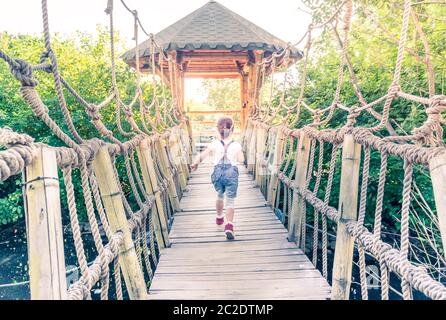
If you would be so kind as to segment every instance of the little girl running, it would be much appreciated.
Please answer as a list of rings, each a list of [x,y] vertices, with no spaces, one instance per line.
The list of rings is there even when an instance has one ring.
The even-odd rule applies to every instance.
[[[223,213],[224,204],[223,201],[225,198],[226,216],[226,223],[224,229],[227,239],[234,240],[234,202],[237,195],[238,181],[239,174],[237,165],[244,162],[244,157],[242,152],[242,148],[239,142],[235,141],[231,138],[233,131],[233,120],[228,117],[221,117],[217,123],[217,127],[219,138],[213,141],[205,151],[197,155],[191,167],[192,171],[195,171],[200,163],[210,155],[213,155],[214,170],[211,176],[211,180],[217,193],[216,208],[217,215],[216,220],[217,225],[222,225],[225,221]]]

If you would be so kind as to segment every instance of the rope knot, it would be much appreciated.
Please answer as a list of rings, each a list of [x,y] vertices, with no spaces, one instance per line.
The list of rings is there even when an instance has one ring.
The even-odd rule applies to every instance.
[[[438,114],[440,115],[442,111],[446,110],[446,96],[442,95],[433,95],[429,100],[429,107],[426,109],[426,113],[430,115],[431,114]]]
[[[445,96],[441,95],[436,95],[431,97],[429,101],[429,106],[426,110],[427,115],[427,119],[421,127],[413,129],[412,133],[415,140],[419,145],[424,145],[437,146],[443,144],[443,131],[442,124],[444,121],[441,113],[446,109],[446,102]]]
[[[23,60],[19,59],[15,59],[14,61],[15,63],[10,64],[10,70],[17,80],[21,82],[23,86],[26,86],[33,87],[37,86],[38,82],[33,76],[32,70],[32,66],[27,62]]]
[[[400,85],[397,83],[392,83],[389,89],[389,95],[393,97],[396,97],[398,93],[400,90]]]
[[[131,109],[127,106],[124,107],[124,112],[127,117],[132,117],[133,115],[133,113]]]
[[[347,119],[346,127],[354,127],[352,126],[356,123],[356,119],[360,113],[357,107],[351,107],[348,114]]]
[[[109,15],[112,13],[113,9],[113,0],[108,0],[107,2],[107,6],[105,10],[105,12],[108,16]]]
[[[86,112],[91,119],[92,121],[96,121],[101,119],[101,115],[100,115],[98,106],[94,104],[88,104],[88,105],[86,108]]]

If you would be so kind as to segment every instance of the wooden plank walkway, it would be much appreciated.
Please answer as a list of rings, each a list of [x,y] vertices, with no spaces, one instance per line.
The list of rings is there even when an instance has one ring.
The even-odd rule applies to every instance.
[[[287,231],[269,207],[260,191],[244,168],[240,169],[239,189],[236,201],[235,230],[235,240],[227,241],[222,227],[215,224],[215,192],[210,181],[211,164],[203,164],[191,177],[188,188],[181,202],[182,212],[176,213],[170,234],[171,248],[163,249],[150,290],[150,299],[325,299],[329,298],[330,288],[326,281],[301,250],[287,240]]]

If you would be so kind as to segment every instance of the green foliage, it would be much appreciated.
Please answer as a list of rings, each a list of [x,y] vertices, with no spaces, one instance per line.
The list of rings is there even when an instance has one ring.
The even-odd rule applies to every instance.
[[[398,36],[400,32],[403,6],[401,1],[363,1],[354,1],[355,16],[352,21],[348,54],[362,93],[367,102],[371,102],[386,94],[392,79],[396,61]],[[310,55],[305,93],[305,100],[310,107],[322,109],[329,106],[332,102],[336,87],[340,57],[340,49],[330,24],[314,40]],[[435,72],[435,93],[444,94],[446,88],[445,84],[446,68],[444,61],[446,54],[446,46],[444,38],[446,6],[437,6],[422,5],[413,7],[429,42],[431,54],[430,58]],[[405,53],[400,84],[403,91],[417,95],[429,97],[426,67],[413,53],[424,59],[424,46],[411,21],[406,46],[409,50]],[[389,157],[384,202],[383,223],[389,232],[399,231],[403,174],[403,161],[395,157]],[[426,120],[425,107],[415,103],[398,98],[393,101],[390,113],[394,129],[400,134],[409,133]],[[372,152],[369,185],[367,195],[367,206],[366,225],[371,227],[373,223],[380,162],[379,152]],[[320,1],[306,0],[309,11],[316,10],[313,17],[316,25],[328,19],[341,1]],[[431,208],[435,208],[430,179],[426,168],[417,166],[414,170],[414,180],[421,191],[426,202]],[[347,106],[359,105],[346,67],[342,86],[340,103]],[[346,122],[346,112],[338,110],[326,127],[335,128],[343,126]],[[364,112],[357,120],[357,126],[371,127],[378,124],[378,120]],[[300,88],[297,82],[288,91],[287,105],[292,105],[297,99]],[[427,225],[431,225],[430,217],[426,216],[413,199],[411,208],[421,213],[418,218]],[[295,127],[300,127],[313,121],[310,114],[302,109],[302,117]],[[333,187],[330,205],[336,207],[339,194],[339,187]],[[327,144],[324,156],[324,170],[326,178],[330,156],[330,149]],[[334,179],[334,186],[339,186],[340,168],[340,161],[338,157]],[[319,196],[324,196],[325,179],[321,185]],[[301,70],[303,61],[299,61],[296,66],[297,74]],[[382,102],[374,108],[377,112],[382,113]],[[342,23],[338,23],[338,33],[343,36]],[[385,129],[377,134],[382,136],[389,135]],[[278,106],[279,91],[273,101]],[[377,19],[371,19],[371,11]],[[374,20],[380,21],[379,26]]]
[[[52,38],[52,45],[58,59],[59,68],[62,75],[81,96],[91,103],[99,103],[109,95],[111,87],[111,77],[109,31],[102,27],[98,27],[97,34],[93,36],[79,32],[66,38],[56,35]],[[6,63],[0,61],[0,127],[9,127],[20,133],[27,133],[37,141],[56,146],[64,145],[34,114],[31,109],[24,101],[19,92],[19,83],[11,74]],[[31,63],[38,63],[40,55],[44,50],[43,36],[13,35],[6,33],[0,33],[0,49],[5,51],[8,55],[25,60]],[[20,185],[20,177],[14,177],[0,184],[0,224],[12,223],[23,216],[22,192]],[[44,103],[48,106],[51,117],[67,132],[55,92],[52,75],[41,72],[34,72],[39,82],[37,89]],[[86,115],[84,109],[69,93],[65,92],[66,101],[76,127],[83,138],[99,137],[97,130],[92,125]],[[116,63],[118,87],[123,101],[130,101],[135,93],[135,73],[122,60],[117,59]],[[73,170],[73,181],[78,208],[81,220],[85,219],[85,209],[83,203],[83,195],[78,170]],[[114,114],[115,105],[111,104],[101,110],[102,119],[111,130],[116,131],[116,120]],[[145,100],[150,102],[152,98],[152,84],[144,82]],[[123,181],[125,191],[128,191],[128,183],[123,166],[119,162],[118,170]],[[61,178],[62,210],[67,213],[65,187]],[[117,34],[117,52],[121,52],[125,49]],[[124,129],[128,129],[127,124],[123,123]],[[140,118],[136,113],[135,118]]]
[[[0,182],[0,225],[4,225],[15,222],[22,217],[23,198],[20,186],[21,181],[17,178],[12,179],[7,180],[9,181]],[[15,190],[12,192],[6,192],[9,190]]]
[[[207,95],[206,102],[209,106],[218,110],[232,109],[232,110],[236,109],[240,107],[240,81],[237,79],[226,79],[205,79],[203,82],[203,89]]]

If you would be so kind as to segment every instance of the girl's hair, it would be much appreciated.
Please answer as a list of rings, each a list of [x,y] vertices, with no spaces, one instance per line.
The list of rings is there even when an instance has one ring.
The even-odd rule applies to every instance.
[[[218,120],[217,124],[217,128],[220,135],[222,139],[229,137],[233,130],[233,122],[232,118],[228,117],[222,117]]]

